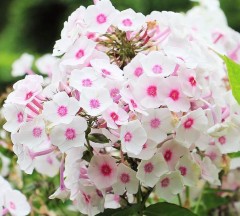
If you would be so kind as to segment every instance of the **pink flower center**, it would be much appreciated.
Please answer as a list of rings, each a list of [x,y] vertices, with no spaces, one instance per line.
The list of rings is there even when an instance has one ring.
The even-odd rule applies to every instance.
[[[152,70],[155,74],[159,74],[162,73],[162,69],[163,70],[161,66],[162,65],[154,65],[152,69]]]
[[[150,161],[148,164],[147,162],[144,166],[144,169],[145,173],[151,173],[153,171],[154,167],[152,163]]]
[[[95,99],[91,99],[90,102],[90,107],[93,109],[98,109],[100,107],[100,103],[99,100]]]
[[[161,182],[161,187],[166,188],[164,187],[168,187],[170,183],[170,179],[166,177],[167,178],[164,178]]]
[[[80,49],[75,55],[76,58],[79,59],[83,57],[84,55],[85,54],[83,49]]]
[[[110,115],[113,120],[113,121],[117,121],[119,117],[115,112],[112,112]]]
[[[122,22],[123,25],[126,26],[132,26],[133,23],[132,22],[128,17],[126,20],[125,18]]]
[[[179,167],[179,171],[180,171],[182,176],[186,176],[187,172],[187,168],[183,166],[181,166]]]
[[[164,154],[164,157],[167,162],[171,160],[172,158],[172,151],[170,150],[166,150]]]
[[[102,69],[102,73],[105,75],[111,75],[111,72],[105,69]]]
[[[144,144],[142,149],[144,150],[147,149],[148,145],[146,142],[145,144]]]
[[[185,129],[190,129],[194,123],[194,120],[191,118],[190,118],[186,120],[183,125]]]
[[[32,92],[28,92],[25,96],[25,100],[26,100],[30,99],[33,95],[33,93]]]
[[[128,173],[122,173],[120,178],[123,184],[124,182],[125,184],[129,182],[130,181],[130,177]]]
[[[130,101],[133,108],[137,108],[137,105],[133,99],[130,100]]]
[[[89,79],[86,79],[82,80],[82,86],[87,87],[91,87],[92,85],[92,81]]]
[[[107,20],[107,16],[104,14],[99,14],[96,18],[96,20],[98,24],[102,24],[106,22]]]
[[[17,115],[17,119],[18,123],[22,123],[23,121],[23,113],[21,112],[20,111]]]
[[[48,164],[52,165],[53,163],[53,162],[52,158],[48,156],[47,159],[46,159]]]
[[[196,81],[194,77],[190,77],[189,80],[189,81],[192,86],[196,86]]]
[[[95,33],[88,33],[87,36],[88,39],[92,39],[95,38]]]
[[[222,145],[226,144],[226,137],[224,136],[222,136],[218,138],[219,143]]]
[[[107,164],[103,164],[101,167],[101,172],[103,175],[104,176],[110,176],[112,172],[112,171],[111,167]]]
[[[14,210],[16,209],[16,204],[15,206],[14,202],[10,201],[10,208]]]
[[[137,67],[134,72],[134,75],[138,77],[140,77],[143,73],[143,69],[141,67]]]
[[[90,199],[91,199],[90,195],[84,193],[82,194],[86,203],[90,203]]]
[[[151,97],[156,97],[157,95],[157,87],[153,85],[151,87],[150,85],[147,89],[147,94]]]
[[[124,141],[126,142],[130,142],[132,139],[132,134],[129,132],[127,132],[124,137]]]
[[[209,154],[205,156],[208,156],[212,161],[216,160],[217,156],[218,155],[214,152],[209,152],[211,153],[207,153]]]
[[[114,98],[119,95],[120,91],[118,90],[120,89],[114,88],[112,90],[111,88],[110,95],[113,99]]]
[[[66,116],[68,112],[68,110],[66,106],[60,106],[57,111],[59,116],[62,117]]]
[[[42,129],[39,127],[35,127],[32,132],[33,136],[37,138],[41,137],[42,133]]]
[[[67,128],[67,130],[65,132],[65,136],[67,140],[72,140],[76,138],[76,133],[75,129],[71,128]]]
[[[179,98],[179,91],[177,90],[172,90],[169,95],[170,98],[172,98],[172,100],[177,101]]]
[[[159,127],[160,125],[160,120],[157,118],[153,118],[155,119],[152,119],[150,123],[151,127],[151,128],[155,129]]]

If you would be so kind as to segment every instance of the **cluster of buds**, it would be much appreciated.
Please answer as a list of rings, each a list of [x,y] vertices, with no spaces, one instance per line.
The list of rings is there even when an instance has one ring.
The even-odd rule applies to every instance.
[[[14,63],[14,74],[29,73],[26,77],[15,84],[5,103],[3,112],[7,121],[4,128],[11,133],[14,151],[18,158],[18,164],[26,173],[31,174],[34,169],[45,175],[54,176],[60,172],[60,186],[50,198],[70,199],[75,207],[83,214],[94,215],[103,212],[105,208],[115,208],[146,200],[151,193],[169,202],[184,191],[186,187],[195,187],[201,179],[214,186],[222,185],[219,174],[222,169],[226,170],[229,165],[227,153],[240,151],[240,107],[233,97],[229,85],[225,66],[215,51],[225,54],[238,62],[240,58],[240,36],[227,26],[226,20],[219,7],[218,1],[202,1],[202,5],[196,7],[184,14],[169,12],[153,12],[149,15],[145,16],[130,9],[119,11],[115,9],[109,0],[102,0],[86,8],[82,6],[72,13],[62,30],[61,37],[54,46],[53,56],[47,55],[37,61],[36,65],[40,72],[48,75],[47,80],[31,71],[32,58],[26,55]],[[212,18],[212,13],[218,14]]]

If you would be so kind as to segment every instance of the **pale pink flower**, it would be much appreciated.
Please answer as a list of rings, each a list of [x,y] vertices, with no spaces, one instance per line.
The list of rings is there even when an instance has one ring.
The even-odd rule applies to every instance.
[[[58,60],[58,59],[50,54],[45,54],[36,61],[36,65],[41,74],[48,74],[46,75],[51,76],[53,73],[57,64]]]
[[[136,177],[140,180],[140,182],[147,186],[152,187],[156,186],[155,185],[158,181],[160,176],[161,176],[169,171],[168,165],[167,164],[164,159],[162,154],[160,153],[156,154],[150,159],[148,160],[142,160],[139,165]]]
[[[105,121],[107,122],[107,126],[113,129],[118,129],[118,125],[122,125],[127,123],[129,117],[126,111],[120,107],[115,103],[113,103],[107,110],[103,112],[102,116]]]
[[[98,189],[102,189],[110,187],[117,181],[117,167],[115,159],[110,156],[106,155],[94,155],[91,160],[88,169],[88,175],[91,181],[95,184]]]
[[[65,123],[67,124],[71,122],[76,114],[80,108],[80,105],[78,101],[73,97],[69,97],[66,92],[59,92],[53,96],[52,100],[50,101],[45,102],[43,106],[43,115],[45,119],[53,123],[54,124]]]
[[[22,76],[26,74],[33,74],[33,71],[32,73],[31,69],[34,59],[35,58],[31,55],[27,53],[23,53],[25,54],[22,54],[20,58],[15,61],[12,66],[12,73],[11,71],[12,76],[16,77],[17,76]]]
[[[85,110],[87,114],[94,116],[96,116],[102,114],[107,108],[111,106],[113,102],[110,96],[109,91],[105,88],[98,88],[100,87],[96,88],[83,89],[81,96],[80,102],[80,106]]]
[[[85,141],[85,132],[87,128],[87,123],[85,119],[79,116],[73,117],[73,121],[68,124],[60,124],[54,127],[51,131],[50,136],[50,140],[52,144],[58,147],[61,152],[65,152],[70,149],[74,147],[80,147],[84,145]]]
[[[3,110],[3,114],[5,118],[7,121],[3,126],[4,129],[10,132],[14,132],[13,133],[17,132],[21,125],[25,123],[26,119],[26,117],[25,106],[19,105],[17,105],[9,103],[10,104],[5,104]]]
[[[190,107],[190,103],[189,99],[185,96],[181,88],[181,86],[178,78],[176,77],[169,77],[161,81],[161,86],[159,92],[158,97],[161,98],[161,104],[167,105],[170,111],[177,112],[181,112],[179,111],[186,112],[188,111]],[[158,83],[160,82],[159,80]]]
[[[175,197],[173,196],[175,196],[183,191],[183,185],[180,173],[178,171],[174,171],[160,177],[160,179],[156,185],[155,189],[155,193],[161,198],[164,199],[169,202],[170,201]]]
[[[90,40],[86,37],[85,36],[81,36],[69,49],[68,51],[63,57],[61,64],[65,66],[75,66],[79,65],[84,64],[86,60],[92,53],[96,45],[96,44],[94,41]]]
[[[148,135],[148,138],[151,139],[156,142],[159,143],[166,139],[167,138],[167,134],[171,132],[173,129],[171,112],[166,108],[162,108],[158,109],[151,109],[147,110],[148,115],[147,116],[143,116],[141,120],[142,124]]]
[[[181,120],[178,125],[176,131],[176,140],[182,144],[184,146],[188,148],[200,137],[201,133],[203,133],[206,128],[208,121],[204,111],[200,108],[198,109],[193,111],[182,117]]]
[[[122,11],[118,15],[115,21],[116,24],[118,28],[119,29],[123,31],[136,31],[141,29],[145,24],[145,16],[141,13],[137,13],[131,9],[127,9]]]
[[[87,25],[87,30],[90,32],[95,32],[99,33],[104,34],[113,22],[115,17],[117,16],[117,12],[109,0],[100,0],[96,5],[92,5],[87,8],[85,17],[84,19]]]
[[[136,194],[138,190],[138,180],[136,177],[136,172],[122,163],[118,165],[117,170],[117,182],[112,186],[113,188],[114,193],[119,195],[123,195],[125,191],[126,191],[131,194]]]
[[[160,151],[162,154],[169,167],[170,170],[174,170],[176,165],[181,157],[186,154],[188,153],[188,149],[184,147],[180,144],[174,140],[171,140],[166,142],[160,147]]]
[[[80,91],[80,92],[85,88],[91,88],[91,87],[95,88],[100,86],[104,84],[104,79],[97,73],[96,73],[94,69],[90,67],[87,67],[80,70],[76,69],[72,71],[70,76],[69,83],[70,86]]]
[[[122,149],[123,151],[128,153],[128,152],[133,154],[138,155],[141,151],[143,147],[147,140],[147,135],[139,120],[134,120],[132,121],[131,121],[125,125],[122,125],[121,130],[120,136]]]
[[[148,76],[157,77],[166,77],[172,74],[173,73],[176,66],[176,63],[169,57],[163,54],[162,52],[158,51],[152,51],[144,58],[143,58],[140,60],[142,64],[144,70]]]

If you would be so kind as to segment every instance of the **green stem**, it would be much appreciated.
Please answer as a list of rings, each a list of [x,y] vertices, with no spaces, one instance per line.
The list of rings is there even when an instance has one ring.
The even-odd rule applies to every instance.
[[[181,199],[180,194],[177,194],[178,199],[180,207],[181,205],[182,207],[182,203]]]
[[[203,191],[199,197],[197,201],[196,205],[193,212],[196,214],[198,213],[199,208],[202,198],[204,191]]]

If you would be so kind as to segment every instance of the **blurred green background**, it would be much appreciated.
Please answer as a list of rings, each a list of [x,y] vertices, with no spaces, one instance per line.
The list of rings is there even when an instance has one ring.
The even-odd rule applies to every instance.
[[[90,0],[0,0],[0,91],[13,81],[10,74],[12,62],[20,56],[24,52],[28,52],[37,55],[45,53],[51,53],[55,40],[59,39],[63,23],[71,13],[74,10],[81,5],[87,6],[93,2]],[[137,11],[147,14],[154,10],[169,10],[177,12],[180,11],[185,11],[193,6],[193,2],[186,0],[111,0],[117,9],[122,10],[130,7]],[[231,27],[240,32],[240,0],[220,0],[221,6],[226,14]]]

